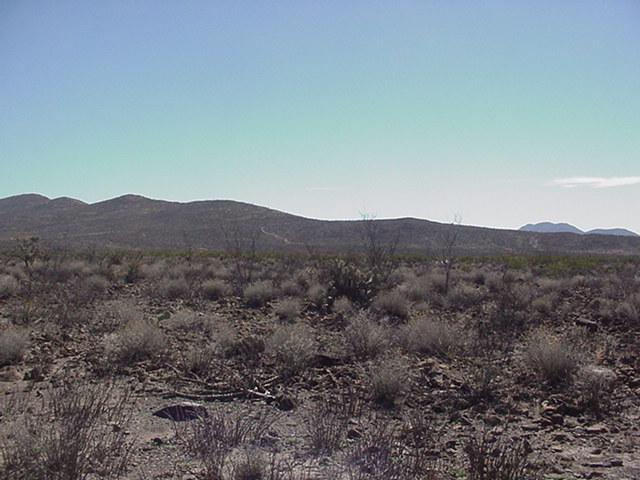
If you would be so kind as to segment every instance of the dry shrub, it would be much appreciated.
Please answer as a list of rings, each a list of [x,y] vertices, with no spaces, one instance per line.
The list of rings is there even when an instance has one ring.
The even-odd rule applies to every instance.
[[[0,299],[4,299],[13,296],[18,292],[19,288],[19,282],[14,276],[10,275],[0,275]]]
[[[561,339],[553,336],[547,331],[541,329],[532,333],[526,341],[525,348],[525,361],[543,380],[552,385],[557,385],[562,383],[571,381],[579,366],[579,357],[574,347]]]
[[[109,283],[107,279],[103,276],[99,274],[94,274],[83,280],[86,289],[90,295],[94,297],[106,291],[109,287]]]
[[[382,292],[377,295],[373,301],[372,307],[375,311],[403,320],[407,319],[409,315],[409,304],[407,299],[402,292],[396,289],[391,291]]]
[[[170,318],[166,324],[172,328],[184,331],[201,331],[206,330],[207,324],[207,317],[192,310],[186,309],[180,309]]]
[[[553,313],[554,307],[557,302],[557,294],[553,293],[548,294],[544,295],[537,298],[532,301],[531,306],[533,310],[540,314],[545,316],[549,316]]]
[[[482,302],[483,298],[482,292],[477,288],[472,286],[461,284],[462,285],[457,285],[449,289],[445,300],[448,307],[456,309],[464,309],[472,307]]]
[[[308,288],[307,293],[307,297],[313,306],[317,308],[322,308],[327,301],[328,291],[326,287],[318,283],[314,283]]]
[[[274,354],[276,361],[276,367],[280,375],[286,378],[290,378],[297,375],[310,366],[316,353],[316,344],[309,329],[304,324],[282,325],[270,336],[267,343],[270,351]]]
[[[268,302],[272,300],[277,296],[277,292],[271,281],[265,280],[254,282],[243,289],[243,297],[245,302],[249,307],[258,308],[265,306]]]
[[[148,321],[141,319],[137,319],[125,325],[117,332],[108,336],[105,340],[105,351],[108,361],[114,362],[117,365],[124,366],[156,356],[166,348],[166,338],[158,326]]]
[[[128,458],[133,442],[126,432],[130,419],[130,395],[126,392],[120,392],[110,385],[82,387],[65,383],[64,386],[48,392],[44,397],[42,411],[26,413],[13,422],[7,439],[0,444],[0,477],[9,480],[48,480],[52,479],[83,480],[96,477],[110,479],[121,478],[127,468]]]
[[[361,311],[352,318],[344,332],[346,342],[349,350],[352,355],[359,359],[367,359],[374,358],[384,351],[388,346],[390,342],[390,336],[388,328],[373,319],[364,311]]]
[[[203,282],[201,288],[202,295],[205,299],[213,301],[229,296],[233,292],[229,284],[223,280],[219,279],[211,279]]]
[[[280,287],[282,294],[288,296],[293,297],[297,297],[302,295],[304,291],[301,285],[297,281],[293,280],[286,280],[281,283]]]
[[[405,294],[410,301],[416,302],[420,302],[428,300],[430,286],[428,277],[412,277],[414,278],[409,278],[402,284],[400,288],[405,292]]]
[[[26,330],[14,327],[10,327],[0,333],[0,367],[7,365],[12,365],[21,362],[29,346],[29,332]]]
[[[621,302],[616,306],[615,311],[616,317],[622,320],[637,323],[640,321],[640,294],[635,294],[637,295],[632,296],[627,300]]]
[[[408,377],[408,365],[402,358],[391,358],[378,362],[371,368],[369,373],[372,398],[378,404],[388,408],[392,408],[404,391]]]
[[[275,308],[275,313],[279,320],[286,322],[292,323],[296,321],[301,315],[302,307],[300,300],[295,298],[286,298],[279,301]]]
[[[261,353],[265,352],[266,346],[264,339],[258,336],[247,336],[240,338],[235,330],[231,326],[225,325],[221,325],[217,330],[215,342],[217,351],[220,355],[228,358],[233,357],[237,357],[241,358],[245,361],[254,361],[258,359]]]
[[[188,298],[190,294],[190,289],[187,280],[181,276],[180,277],[170,278],[162,278],[156,286],[155,291],[162,298],[170,300],[183,299]]]
[[[440,320],[435,320],[425,317],[420,317],[408,323],[401,331],[401,339],[402,343],[408,351],[418,353],[448,356],[460,345],[460,334],[457,329],[444,321]]]
[[[607,369],[594,366],[587,366],[579,371],[577,377],[577,381],[579,396],[579,403],[583,409],[599,418],[610,410],[612,405],[611,396],[614,387],[615,379],[615,374],[611,371]]]
[[[350,316],[355,312],[355,308],[352,302],[348,298],[344,297],[340,297],[335,300],[333,304],[332,309],[337,315],[344,319]]]
[[[466,480],[537,480],[542,478],[539,471],[530,460],[531,448],[526,440],[492,438],[485,432],[480,435],[472,436],[465,446],[465,452],[467,459]]]

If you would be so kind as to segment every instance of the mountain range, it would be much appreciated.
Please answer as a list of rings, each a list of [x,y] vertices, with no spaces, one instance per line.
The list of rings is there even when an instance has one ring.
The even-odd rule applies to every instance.
[[[36,194],[27,194],[0,199],[0,243],[11,244],[18,238],[37,236],[49,244],[70,246],[147,249],[180,249],[189,248],[220,251],[236,246],[245,247],[254,242],[257,248],[264,251],[303,252],[307,251],[339,253],[352,252],[362,248],[363,222],[358,220],[340,221],[310,219],[251,204],[228,200],[197,201],[184,203],[155,200],[136,195],[127,195],[91,204],[67,197],[52,199]],[[487,228],[461,225],[457,226],[414,218],[376,220],[379,240],[385,243],[398,242],[399,252],[433,255],[440,253],[451,236],[455,234],[455,252],[466,255],[536,254],[640,254],[640,238],[609,235],[577,235],[569,233],[545,233]]]
[[[613,228],[605,229],[601,228],[584,231],[568,223],[562,223],[540,222],[542,223],[528,224],[520,228],[520,231],[536,232],[543,233],[570,233],[590,235],[606,235],[621,236],[638,237],[638,234],[629,230],[621,228]]]

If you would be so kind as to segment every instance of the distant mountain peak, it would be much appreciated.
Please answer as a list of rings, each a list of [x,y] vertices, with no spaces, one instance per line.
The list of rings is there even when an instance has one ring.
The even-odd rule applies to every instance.
[[[578,228],[570,224],[566,223],[541,222],[534,224],[528,224],[520,228],[521,231],[535,232],[540,233],[568,233],[583,234],[584,232]]]
[[[528,224],[520,228],[521,231],[544,233],[572,233],[582,235],[606,235],[619,236],[638,237],[638,234],[629,230],[622,228],[611,228],[605,229],[603,228],[593,229],[586,232],[570,224],[566,223],[541,222],[534,224]]]

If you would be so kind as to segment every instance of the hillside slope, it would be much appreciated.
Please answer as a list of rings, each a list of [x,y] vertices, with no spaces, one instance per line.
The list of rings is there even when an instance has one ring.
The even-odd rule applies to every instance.
[[[237,240],[246,246],[253,237],[259,249],[271,251],[306,251],[309,247],[320,252],[346,252],[358,249],[361,244],[362,221],[332,221],[309,219],[267,208],[229,200],[200,201],[183,203],[154,200],[135,195],[126,195],[90,205],[70,198],[50,199],[37,195],[21,195],[0,200],[0,241],[7,244],[17,238],[34,235],[49,243],[86,247],[90,246],[156,249],[180,249],[191,247],[198,249],[222,250]],[[566,254],[636,254],[640,252],[640,239],[605,235],[546,234],[465,226],[457,226],[457,253],[486,255],[503,254],[557,253]],[[398,238],[400,252],[435,254],[441,250],[452,226],[414,218],[379,220],[378,226],[383,242],[391,242]]]

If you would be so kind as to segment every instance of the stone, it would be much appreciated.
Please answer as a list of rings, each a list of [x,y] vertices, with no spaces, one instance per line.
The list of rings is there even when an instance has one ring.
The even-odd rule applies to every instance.
[[[590,435],[600,434],[607,433],[608,429],[605,424],[600,423],[596,423],[598,424],[591,425],[584,428],[584,432]]]
[[[186,402],[167,406],[153,413],[153,415],[162,418],[171,420],[177,422],[189,421],[207,417],[207,411],[205,407],[196,403]]]

